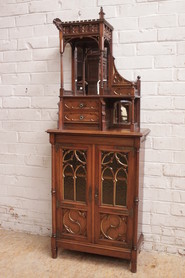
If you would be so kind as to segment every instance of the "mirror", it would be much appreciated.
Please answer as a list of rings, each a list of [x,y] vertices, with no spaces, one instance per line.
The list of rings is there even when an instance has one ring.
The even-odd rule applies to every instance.
[[[114,106],[113,111],[114,109],[113,118],[113,123],[116,124],[130,124],[131,122],[130,112],[131,110],[131,102],[129,101],[122,100],[114,103]]]

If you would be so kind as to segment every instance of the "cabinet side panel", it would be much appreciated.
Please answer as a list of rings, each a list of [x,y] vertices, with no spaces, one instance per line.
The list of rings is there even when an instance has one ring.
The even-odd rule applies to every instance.
[[[139,195],[138,214],[138,241],[139,241],[142,234],[142,230],[143,216],[143,194],[144,176],[144,167],[145,149],[145,139],[143,142],[141,138],[140,152],[139,157],[139,193],[138,191]],[[139,242],[138,243],[139,245]]]

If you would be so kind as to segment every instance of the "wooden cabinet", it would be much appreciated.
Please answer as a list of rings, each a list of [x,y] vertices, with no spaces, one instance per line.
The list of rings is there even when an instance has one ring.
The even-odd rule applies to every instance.
[[[149,130],[140,130],[140,78],[135,82],[131,82],[125,79],[117,72],[112,55],[112,34],[113,28],[104,18],[102,7],[100,13],[100,19],[91,21],[62,22],[58,19],[53,20],[60,33],[61,73],[58,129],[48,130],[52,147],[52,236],[51,241],[52,257],[56,259],[58,247],[127,259],[131,261],[131,271],[136,273],[137,263],[137,254],[143,238],[141,230],[142,222],[142,211],[140,199],[142,200],[142,184],[144,164],[144,143]],[[63,54],[67,43],[71,44],[72,57],[71,66],[72,72],[71,91],[65,89],[63,79]]]
[[[139,198],[142,198],[142,189],[139,183],[139,165],[141,173],[143,170],[143,153],[145,140],[148,130],[139,133],[121,132],[113,132],[85,131],[71,131],[47,130],[50,134],[50,141],[52,145],[53,169],[52,184],[53,224],[52,247],[52,257],[56,257],[58,247],[111,256],[127,259],[131,261],[131,271],[136,272],[137,253],[141,245],[142,234],[139,229],[138,217],[140,217],[139,208]],[[140,174],[140,182],[143,178]]]

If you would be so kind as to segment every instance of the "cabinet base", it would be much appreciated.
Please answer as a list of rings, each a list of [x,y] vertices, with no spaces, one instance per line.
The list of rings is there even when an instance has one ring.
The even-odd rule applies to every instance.
[[[112,247],[102,245],[86,243],[71,241],[72,240],[60,239],[52,238],[51,240],[52,254],[52,258],[57,258],[57,255],[58,247],[70,250],[84,252],[113,257],[129,260],[130,260],[131,266],[131,272],[136,273],[137,271],[137,255],[140,250],[142,241],[143,241],[143,234],[141,234],[138,241],[137,246],[137,247],[132,250],[124,248]]]

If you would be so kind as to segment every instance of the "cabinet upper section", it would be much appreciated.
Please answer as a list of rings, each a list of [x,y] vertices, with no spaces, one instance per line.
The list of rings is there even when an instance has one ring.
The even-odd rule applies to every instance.
[[[140,80],[139,76],[136,82],[131,82],[122,77],[118,72],[115,66],[112,51],[112,36],[113,28],[104,18],[104,13],[101,7],[99,14],[99,19],[63,22],[57,18],[53,21],[59,31],[60,37],[61,68],[61,87],[60,96],[91,96],[120,97],[124,96],[133,97],[140,97]],[[66,89],[64,85],[64,53],[68,48],[69,46],[71,50],[70,53],[71,66],[70,68],[71,72],[68,76],[70,86]]]

